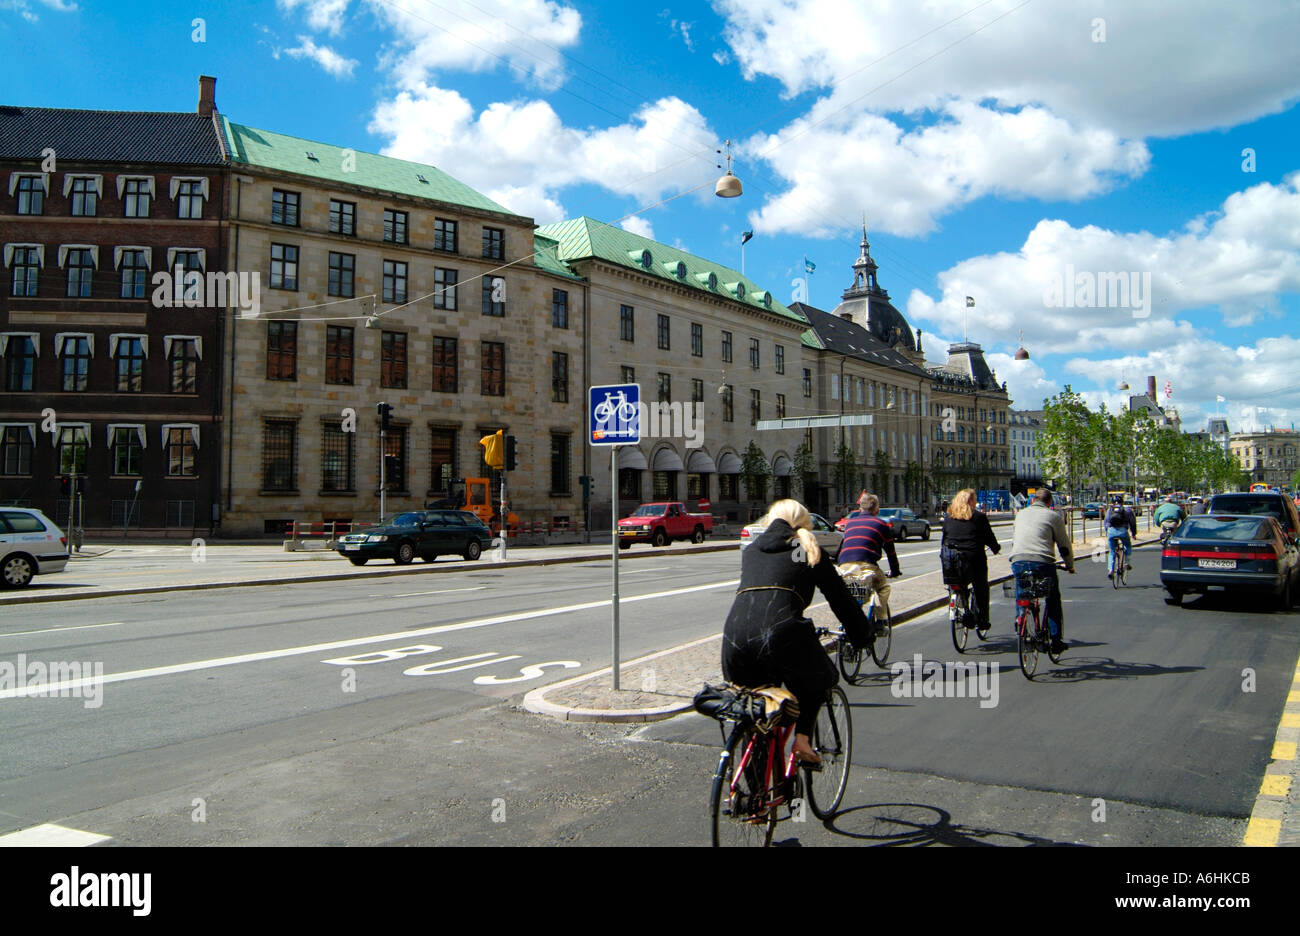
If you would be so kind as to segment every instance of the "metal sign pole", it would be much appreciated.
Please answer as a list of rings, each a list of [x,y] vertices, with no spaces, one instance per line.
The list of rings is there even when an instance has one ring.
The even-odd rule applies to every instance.
[[[384,521],[386,502],[385,496],[386,486],[386,455],[385,432],[381,424],[380,437],[381,444],[380,449],[380,514],[379,521],[382,526]]]
[[[503,467],[501,471],[500,502],[500,523],[501,545],[501,558],[505,560],[507,552],[508,529],[506,507],[506,472]]]
[[[610,446],[611,464],[611,534],[612,570],[612,689],[617,692],[620,688],[619,623],[620,600],[619,593],[618,493],[618,480],[617,467],[619,446]]]

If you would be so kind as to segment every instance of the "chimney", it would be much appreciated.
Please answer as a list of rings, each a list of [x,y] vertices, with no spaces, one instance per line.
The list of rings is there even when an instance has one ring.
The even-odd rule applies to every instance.
[[[843,320],[851,322],[853,321],[853,317],[851,313],[846,312],[844,313],[840,313],[840,316]]]
[[[918,353],[922,351],[922,331],[919,327],[916,331],[916,349]]]
[[[200,75],[199,80],[199,95],[197,113],[201,116],[210,117],[215,110],[215,84],[217,79],[213,77]]]
[[[1147,381],[1147,396],[1151,398],[1153,401],[1157,400],[1156,381],[1156,376],[1148,376]]]

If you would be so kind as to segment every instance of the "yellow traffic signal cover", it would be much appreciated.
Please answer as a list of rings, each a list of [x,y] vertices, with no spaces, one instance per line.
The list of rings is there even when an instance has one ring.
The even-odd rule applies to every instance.
[[[490,467],[500,469],[504,467],[504,449],[503,430],[499,430],[495,433],[481,438],[480,443],[485,449],[485,461]]]

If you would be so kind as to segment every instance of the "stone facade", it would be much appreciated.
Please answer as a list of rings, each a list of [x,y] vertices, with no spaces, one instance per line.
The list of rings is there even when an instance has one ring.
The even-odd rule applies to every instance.
[[[1253,483],[1263,483],[1280,488],[1290,488],[1292,479],[1300,468],[1300,432],[1293,430],[1271,430],[1263,432],[1245,433],[1233,433],[1228,441],[1229,449]]]

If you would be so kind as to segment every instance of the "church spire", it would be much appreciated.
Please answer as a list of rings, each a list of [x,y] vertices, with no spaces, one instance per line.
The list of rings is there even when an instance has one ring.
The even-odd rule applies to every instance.
[[[876,274],[878,268],[870,253],[865,218],[865,213],[863,213],[862,230],[862,238],[860,246],[860,255],[854,264],[854,281],[850,289],[845,292],[844,297],[869,293],[878,295],[881,293]]]

